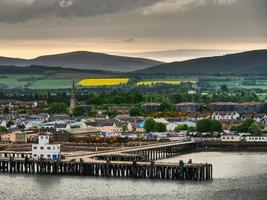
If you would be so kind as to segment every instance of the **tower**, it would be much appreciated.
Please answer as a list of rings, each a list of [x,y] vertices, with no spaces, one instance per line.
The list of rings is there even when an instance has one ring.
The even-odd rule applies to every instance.
[[[72,90],[71,90],[70,105],[70,114],[72,115],[74,112],[75,108],[77,104],[76,97],[76,92],[75,83],[73,80]]]

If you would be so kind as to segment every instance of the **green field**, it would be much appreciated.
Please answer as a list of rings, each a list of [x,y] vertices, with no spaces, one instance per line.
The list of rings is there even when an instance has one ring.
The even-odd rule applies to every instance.
[[[70,78],[66,78],[62,79],[51,77],[45,77],[41,75],[2,75],[4,76],[0,76],[0,86],[6,88],[21,88],[40,89],[55,89],[70,88],[72,85],[72,79]]]

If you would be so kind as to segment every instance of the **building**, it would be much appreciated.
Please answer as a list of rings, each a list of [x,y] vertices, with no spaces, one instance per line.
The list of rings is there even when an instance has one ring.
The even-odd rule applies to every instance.
[[[212,120],[227,121],[232,121],[240,119],[240,114],[236,112],[216,112],[212,114],[211,118]]]
[[[175,105],[177,113],[178,112],[202,112],[203,108],[203,104],[197,103],[180,103]]]
[[[240,142],[242,140],[242,136],[238,135],[222,135],[224,136],[220,136],[222,137],[220,138],[222,142]]]
[[[32,144],[32,158],[35,159],[40,159],[40,158],[52,160],[59,160],[61,157],[61,145],[59,144],[50,144],[49,141],[49,135],[45,135],[41,134],[43,135],[39,135],[38,140],[38,144]]]
[[[244,103],[240,103],[238,106],[238,112],[241,113],[260,113],[264,112],[265,103],[261,102],[246,102]]]
[[[146,114],[151,113],[158,112],[160,110],[161,104],[159,103],[147,103],[142,105],[141,106],[141,111],[144,113],[148,113]]]
[[[267,137],[265,136],[246,136],[245,139],[246,142],[267,142]]]
[[[121,115],[128,115],[130,113],[131,107],[129,106],[109,106],[108,110],[110,111],[108,112],[113,112],[117,113]]]
[[[96,136],[100,135],[100,130],[94,127],[87,127],[85,128],[78,128],[66,129],[62,131],[62,134],[66,134],[71,137],[78,138],[92,136]]]
[[[209,111],[214,112],[229,112],[238,111],[238,107],[239,105],[238,103],[228,102],[216,102],[208,104],[208,107]]]
[[[3,134],[0,136],[1,140],[1,141],[5,142],[18,143],[27,143],[27,134],[24,132],[18,131],[14,131],[14,132]]]

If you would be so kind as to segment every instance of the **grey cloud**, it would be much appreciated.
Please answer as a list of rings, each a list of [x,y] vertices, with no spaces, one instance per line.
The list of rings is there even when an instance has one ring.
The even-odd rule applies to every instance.
[[[152,5],[145,8],[144,7],[143,14],[145,15],[160,14],[174,12],[183,12],[192,9],[192,8],[205,6],[212,5],[219,6],[224,5],[228,5],[236,2],[240,0],[164,0]]]
[[[133,38],[126,38],[128,39],[124,39],[123,42],[130,43],[130,42],[134,42],[136,40]]]
[[[12,23],[28,21],[34,19],[58,18],[77,17],[87,17],[104,14],[109,14],[126,11],[143,7],[149,6],[160,1],[161,0],[0,0],[0,22]]]

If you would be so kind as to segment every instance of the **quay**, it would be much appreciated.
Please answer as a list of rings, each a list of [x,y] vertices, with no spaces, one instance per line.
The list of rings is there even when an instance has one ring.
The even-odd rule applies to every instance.
[[[36,160],[25,158],[26,159],[17,160],[11,159],[7,160],[0,160],[0,173],[15,173],[27,174],[50,175],[68,175],[81,176],[104,177],[137,178],[149,179],[170,180],[190,180],[195,181],[212,180],[212,164],[199,164],[185,163],[182,161],[176,164],[172,163],[165,163],[145,162],[137,162],[135,161],[131,162],[105,161],[99,161],[87,162],[87,163],[82,160],[80,162],[60,161]]]

